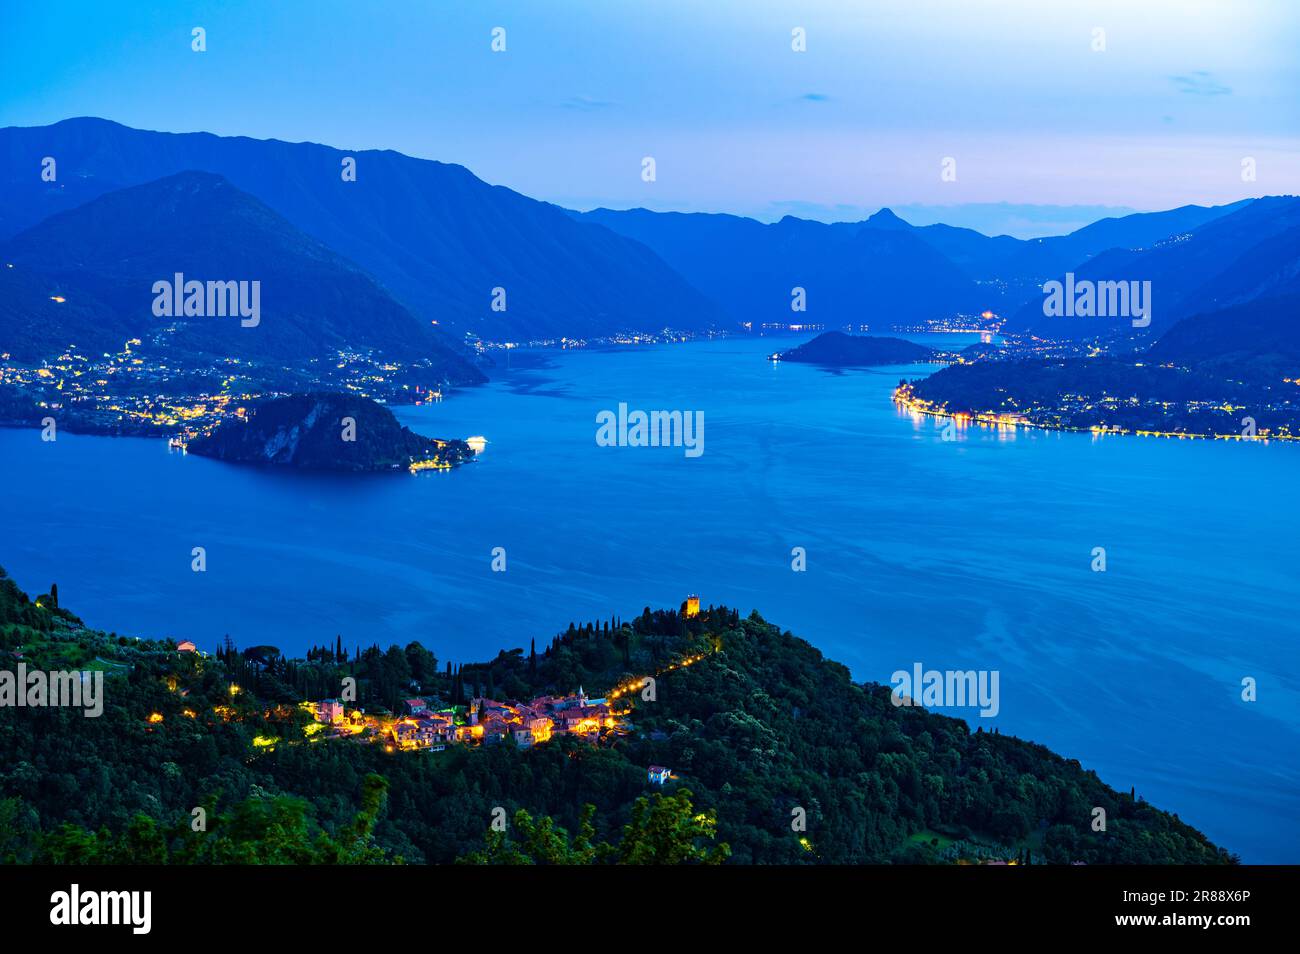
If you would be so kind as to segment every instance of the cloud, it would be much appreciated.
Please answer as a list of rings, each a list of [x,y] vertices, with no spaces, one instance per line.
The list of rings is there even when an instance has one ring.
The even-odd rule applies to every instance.
[[[799,200],[775,200],[768,203],[765,208],[756,211],[756,217],[764,221],[775,221],[787,215],[824,222],[860,221],[876,211],[877,207],[866,207],[859,205],[843,203],[827,203]]]
[[[1066,234],[1103,218],[1133,214],[1136,210],[1126,206],[1090,205],[1067,205],[997,202],[948,205],[909,204],[893,206],[893,211],[911,224],[919,226],[940,223],[973,229],[989,236],[1005,234],[1024,239]]]
[[[1169,78],[1180,91],[1189,95],[1208,97],[1232,94],[1231,88],[1221,83],[1208,71],[1195,71],[1189,74],[1169,76]]]
[[[600,100],[584,95],[579,95],[568,98],[560,104],[563,108],[584,111],[594,111],[614,107],[614,103],[610,101]]]
[[[826,94],[811,92],[804,94],[799,98],[804,101],[815,102],[825,102],[829,101],[831,97]]]

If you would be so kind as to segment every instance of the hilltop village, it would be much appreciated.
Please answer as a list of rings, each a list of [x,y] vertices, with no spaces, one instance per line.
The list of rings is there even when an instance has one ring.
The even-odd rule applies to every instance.
[[[301,709],[313,718],[304,728],[308,739],[349,739],[383,745],[386,751],[444,751],[448,745],[488,746],[509,743],[524,749],[565,735],[596,745],[631,733],[631,704],[616,708],[619,702],[651,681],[645,676],[631,678],[600,698],[590,698],[580,685],[576,693],[562,696],[540,695],[527,702],[498,700],[484,696],[474,696],[467,705],[436,707],[439,702],[424,695],[404,699],[401,714],[393,715],[385,711],[368,713],[362,707],[350,707],[337,697],[299,704]],[[693,665],[705,657],[702,653],[680,658],[656,672],[656,676]],[[674,776],[669,768],[655,764],[647,771],[651,784],[662,784]],[[681,615],[688,620],[700,615],[699,597],[692,595],[682,604]]]
[[[615,712],[606,698],[590,699],[580,687],[576,694],[560,696],[543,695],[526,703],[475,697],[467,706],[433,709],[425,697],[414,697],[403,701],[404,714],[397,716],[368,714],[360,709],[349,710],[338,698],[303,704],[315,715],[316,724],[308,726],[309,734],[382,743],[391,750],[440,750],[453,743],[492,745],[510,740],[519,747],[528,747],[564,734],[576,736],[592,742],[628,732],[627,710]]]

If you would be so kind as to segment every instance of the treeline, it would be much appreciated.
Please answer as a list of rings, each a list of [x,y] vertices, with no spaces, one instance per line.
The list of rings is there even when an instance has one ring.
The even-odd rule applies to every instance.
[[[377,644],[348,651],[339,635],[332,646],[310,646],[302,660],[285,657],[276,646],[253,646],[241,650],[228,636],[213,654],[238,683],[275,702],[338,697],[345,678],[356,679],[356,705],[374,711],[401,712],[403,700],[414,695],[429,695],[450,706],[459,706],[476,697],[525,700],[545,692],[569,693],[586,681],[590,688],[610,687],[634,675],[654,672],[671,663],[682,647],[701,637],[711,624],[738,625],[738,612],[711,607],[705,616],[692,619],[679,611],[646,609],[629,623],[614,615],[606,620],[571,623],[538,651],[536,639],[531,639],[527,653],[521,648],[502,651],[489,661],[439,663],[435,655],[418,641],[382,649]]]
[[[854,683],[845,668],[758,616],[712,606],[693,618],[671,610],[573,625],[543,646],[506,650],[485,663],[441,664],[419,644],[313,655],[313,661],[286,659],[272,647],[226,647],[207,657],[87,629],[23,600],[0,578],[0,621],[33,659],[79,656],[109,664],[104,716],[86,719],[78,709],[0,710],[0,855],[18,860],[129,857],[134,845],[166,845],[169,860],[288,859],[280,832],[320,849],[308,859],[329,860],[336,845],[354,845],[357,818],[365,815],[377,859],[435,863],[585,857],[606,862],[646,852],[627,836],[650,824],[668,846],[697,815],[710,823],[691,834],[692,861],[714,860],[725,843],[730,863],[899,863],[952,861],[936,832],[990,855],[1053,863],[1216,863],[1234,860],[1179,819],[1107,786],[1077,763],[1010,736],[971,731],[965,722],[890,703],[889,687]],[[343,675],[356,677],[359,697],[391,707],[415,685],[446,705],[475,693],[523,700],[541,692],[601,694],[632,677],[656,674],[653,689],[630,693],[632,732],[599,747],[567,736],[522,751],[509,744],[390,754],[381,744],[306,741],[301,698],[337,695]],[[186,831],[202,806],[231,844],[196,856]],[[661,790],[669,806],[650,798],[649,765],[668,766],[674,776]],[[371,776],[386,779],[386,805],[370,812]],[[1090,830],[1095,807],[1107,811],[1107,832]],[[528,833],[564,831],[565,846]],[[491,824],[504,813],[512,822],[504,833]],[[697,656],[696,664],[668,670],[676,661]]]
[[[386,800],[387,781],[374,773],[363,781],[360,809],[353,820],[332,834],[321,829],[311,816],[308,802],[296,797],[256,795],[237,804],[230,812],[217,814],[213,803],[193,809],[189,821],[165,825],[143,812],[137,813],[122,831],[115,833],[103,827],[93,832],[66,821],[46,833],[39,830],[34,813],[17,798],[0,799],[0,863],[22,863],[84,865],[285,864],[378,864],[402,862],[374,843],[373,828]]]

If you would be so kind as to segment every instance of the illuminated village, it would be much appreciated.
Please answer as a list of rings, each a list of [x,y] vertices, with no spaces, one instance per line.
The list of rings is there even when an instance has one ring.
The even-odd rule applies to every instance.
[[[404,715],[367,714],[361,709],[348,710],[339,699],[327,699],[317,703],[302,703],[303,708],[315,717],[315,723],[306,727],[311,738],[351,738],[383,744],[389,751],[426,749],[438,752],[453,743],[492,745],[508,741],[525,748],[565,734],[593,742],[627,732],[626,711],[615,711],[607,698],[590,699],[580,687],[576,694],[561,696],[542,695],[526,703],[477,697],[464,707],[433,709],[423,696],[404,700]]]
[[[168,436],[174,449],[183,450],[186,443],[231,418],[246,419],[249,406],[261,400],[309,389],[336,389],[391,404],[418,405],[442,401],[441,389],[427,386],[421,367],[395,364],[370,351],[339,350],[333,360],[308,360],[301,371],[231,356],[217,359],[173,353],[163,348],[169,328],[144,341],[137,337],[126,340],[118,351],[95,354],[70,344],[59,357],[23,363],[7,352],[0,352],[0,385],[10,387],[30,401],[37,413],[61,412],[76,432],[133,436]]]
[[[425,696],[414,696],[403,701],[403,714],[367,713],[361,708],[349,709],[339,698],[300,703],[300,708],[314,718],[304,729],[311,742],[323,739],[351,739],[384,745],[387,751],[444,750],[449,744],[492,745],[510,742],[523,749],[566,735],[594,744],[630,733],[631,696],[652,681],[645,676],[631,678],[600,698],[590,698],[580,685],[576,693],[563,696],[541,695],[528,702],[494,700],[484,696],[474,697],[467,706],[435,708]],[[657,677],[692,665],[706,657],[702,653],[681,658],[655,673]],[[660,785],[672,777],[671,770],[662,766],[650,766],[649,781]],[[692,595],[682,605],[683,616],[692,617],[700,615],[699,597]],[[619,700],[628,701],[620,709]]]
[[[1300,434],[1293,434],[1285,424],[1275,431],[1263,426],[1255,432],[1199,433],[1186,431],[1140,428],[1128,428],[1117,425],[1074,426],[1063,421],[1068,415],[1061,408],[1069,406],[1102,412],[1124,405],[1137,406],[1142,403],[1152,408],[1154,414],[1164,415],[1178,408],[1171,402],[1148,401],[1140,402],[1135,396],[1125,399],[1108,395],[1093,401],[1080,395],[1066,394],[1060,396],[1060,407],[1035,408],[1014,412],[981,412],[949,411],[946,405],[927,400],[916,395],[912,383],[900,383],[893,392],[892,400],[901,408],[917,416],[930,416],[950,420],[960,429],[972,424],[1004,430],[1014,430],[1018,428],[1090,432],[1094,435],[1127,435],[1143,437],[1190,439],[1282,441],[1300,440]],[[1191,412],[1221,412],[1231,419],[1247,410],[1242,406],[1235,406],[1220,400],[1192,401],[1186,402],[1182,409]]]

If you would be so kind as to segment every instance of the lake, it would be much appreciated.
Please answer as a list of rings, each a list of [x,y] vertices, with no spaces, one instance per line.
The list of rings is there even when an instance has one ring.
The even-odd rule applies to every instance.
[[[552,637],[570,623],[678,605],[687,595],[760,613],[850,667],[856,678],[887,682],[896,669],[974,669],[1000,672],[1000,711],[994,719],[950,709],[975,724],[1038,741],[1184,818],[1248,862],[1300,862],[1300,624],[1300,508],[1294,503],[1300,446],[1166,440],[967,427],[945,442],[938,422],[897,409],[888,398],[899,377],[928,375],[934,366],[831,372],[763,357],[799,339],[763,339],[514,355],[489,386],[454,394],[441,404],[395,409],[405,424],[432,436],[486,435],[489,443],[477,462],[450,473],[334,476],[281,473],[167,453],[165,441],[63,435],[43,444],[37,430],[0,430],[6,492],[0,505],[0,563],[31,594],[59,583],[61,601],[96,627],[136,635],[191,638],[210,652],[227,632],[241,647],[266,642],[294,654],[341,636],[348,647],[420,640],[443,660],[472,661]],[[704,453],[690,458],[681,447],[601,447],[595,442],[597,412],[619,406],[704,412]],[[207,548],[207,573],[189,569],[194,546]],[[955,335],[915,338],[937,347],[975,339]],[[491,571],[494,547],[506,548],[506,572]],[[793,547],[805,548],[806,572],[791,570]],[[1094,547],[1106,548],[1106,572],[1092,571]],[[1258,700],[1241,701],[1245,677],[1256,680]]]

